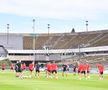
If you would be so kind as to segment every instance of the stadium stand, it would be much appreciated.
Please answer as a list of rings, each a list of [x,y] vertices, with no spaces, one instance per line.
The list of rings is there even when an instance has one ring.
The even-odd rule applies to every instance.
[[[46,34],[40,35],[39,34],[37,38],[36,36],[36,49],[43,49],[44,45],[49,44],[50,44],[50,48],[55,49],[66,49],[73,48],[77,48],[80,46],[78,45],[83,45],[83,47],[88,47],[103,46],[107,46],[108,44],[107,40],[108,41],[107,37],[108,39],[108,32],[107,30],[105,31],[101,31],[83,32],[69,33],[55,34],[51,34],[49,37],[47,34],[45,35]],[[23,39],[23,49],[32,49],[32,46],[33,40],[32,36],[24,36]]]
[[[105,46],[108,46],[108,30],[102,30],[100,31],[93,31],[83,32],[65,33],[60,33],[38,34],[28,34],[24,33],[20,34],[10,33],[8,39],[9,37],[8,45],[7,43],[6,34],[1,33],[0,36],[0,43],[2,43],[6,48],[9,52],[9,56],[10,60],[27,60],[25,61],[33,60],[34,58],[34,52],[36,53],[36,57],[35,59],[39,61],[58,60],[58,61],[65,60],[78,60],[80,56],[81,59],[85,57],[95,57],[92,55],[101,55],[108,55],[108,51]],[[35,51],[34,51],[30,51],[33,50],[33,36],[35,35]],[[23,51],[25,50],[31,50],[29,51]],[[44,48],[47,47],[48,47],[48,49]],[[19,50],[18,52],[16,51]],[[39,50],[41,51],[38,51]]]

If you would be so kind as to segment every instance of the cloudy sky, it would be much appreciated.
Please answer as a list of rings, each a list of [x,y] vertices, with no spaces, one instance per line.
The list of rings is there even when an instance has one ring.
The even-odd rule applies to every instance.
[[[89,31],[97,30],[101,30],[108,29],[108,4],[108,0],[0,0],[0,32],[6,32],[6,24],[10,23],[10,32],[30,33],[32,33],[33,32],[32,27],[33,22],[32,21],[33,17],[36,21],[35,22],[35,33],[47,33],[47,25],[49,22],[50,26],[50,33],[70,32],[71,32],[72,28],[76,28],[75,29],[77,32],[86,31],[85,22],[87,19],[89,26],[88,24]]]

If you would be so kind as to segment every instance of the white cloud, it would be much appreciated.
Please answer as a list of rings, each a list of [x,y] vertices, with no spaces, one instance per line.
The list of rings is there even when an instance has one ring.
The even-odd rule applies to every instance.
[[[51,18],[68,19],[78,18],[85,19],[85,18],[88,19],[94,19],[99,18],[99,15],[102,14],[106,13],[108,9],[107,2],[108,4],[108,0],[0,0],[0,12],[6,13],[17,14],[17,15],[30,16],[42,17]]]

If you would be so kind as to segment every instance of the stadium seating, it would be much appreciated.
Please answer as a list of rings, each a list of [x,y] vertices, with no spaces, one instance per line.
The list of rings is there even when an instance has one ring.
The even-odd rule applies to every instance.
[[[52,34],[48,34],[50,35],[46,34],[38,35],[35,39],[35,45],[36,49],[43,49],[44,45],[48,45],[51,49],[68,49],[82,47],[87,47],[102,46],[107,46],[108,44],[108,31],[106,30],[104,31],[98,31],[86,32],[70,33]],[[33,47],[33,37],[31,36],[23,36],[23,49],[32,49]]]

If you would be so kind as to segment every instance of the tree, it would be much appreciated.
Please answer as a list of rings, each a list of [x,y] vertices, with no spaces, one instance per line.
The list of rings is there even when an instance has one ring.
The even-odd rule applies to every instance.
[[[8,59],[3,59],[5,60],[1,60],[0,63],[0,67],[1,69],[1,65],[4,63],[5,63],[7,68],[10,68],[11,61]]]

